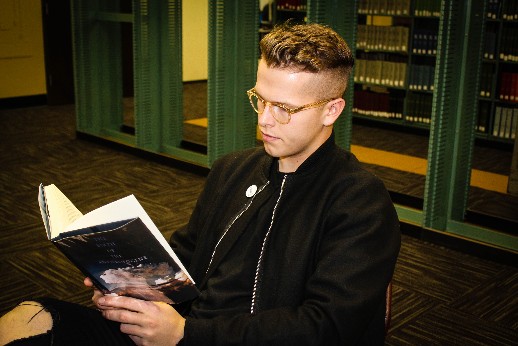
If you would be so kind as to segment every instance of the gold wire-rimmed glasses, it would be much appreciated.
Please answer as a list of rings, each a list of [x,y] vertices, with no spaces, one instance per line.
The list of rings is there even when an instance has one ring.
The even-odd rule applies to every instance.
[[[247,94],[251,104],[255,112],[259,114],[263,113],[267,106],[270,106],[270,110],[275,120],[280,124],[288,124],[291,119],[291,115],[309,109],[318,107],[323,105],[335,99],[331,98],[315,102],[298,107],[294,108],[287,107],[287,106],[281,103],[266,101],[259,95],[256,92],[255,88],[253,88],[249,90],[248,89]]]

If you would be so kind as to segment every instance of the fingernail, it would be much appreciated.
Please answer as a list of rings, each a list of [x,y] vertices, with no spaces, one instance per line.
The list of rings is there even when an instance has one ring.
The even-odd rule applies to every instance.
[[[98,303],[100,304],[104,304],[105,302],[105,298],[99,298]]]

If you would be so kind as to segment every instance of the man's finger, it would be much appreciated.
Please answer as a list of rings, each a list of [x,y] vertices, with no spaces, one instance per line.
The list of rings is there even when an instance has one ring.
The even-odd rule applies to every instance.
[[[141,312],[145,311],[145,307],[148,302],[138,299],[130,297],[122,296],[103,296],[98,299],[98,304],[103,307],[122,309],[125,309],[130,311]]]

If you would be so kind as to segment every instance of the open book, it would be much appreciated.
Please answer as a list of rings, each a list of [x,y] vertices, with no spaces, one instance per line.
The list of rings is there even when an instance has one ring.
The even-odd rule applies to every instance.
[[[84,215],[72,203],[54,184],[46,186],[39,185],[39,205],[48,237],[66,257],[91,279],[97,288],[106,294],[125,295],[147,300],[164,302],[174,304],[195,298],[199,293],[191,277],[156,226],[134,196],[129,196],[103,206]]]

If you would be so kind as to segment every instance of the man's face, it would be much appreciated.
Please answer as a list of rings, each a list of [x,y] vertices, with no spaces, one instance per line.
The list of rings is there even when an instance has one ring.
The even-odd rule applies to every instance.
[[[266,107],[263,113],[258,115],[258,123],[265,149],[271,156],[279,158],[279,171],[284,172],[293,172],[328,138],[331,132],[331,127],[326,118],[329,108],[327,104],[320,107],[309,109],[293,114],[288,124],[279,124],[272,115],[270,107]],[[255,88],[257,93],[266,101],[282,103],[289,107],[294,108],[319,101],[315,91],[320,78],[313,73],[303,72],[298,72],[288,69],[269,68],[262,59],[259,64]]]

